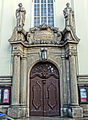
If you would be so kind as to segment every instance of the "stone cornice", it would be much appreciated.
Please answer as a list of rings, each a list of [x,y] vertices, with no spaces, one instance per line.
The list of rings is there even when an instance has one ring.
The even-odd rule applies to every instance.
[[[5,86],[10,85],[12,84],[12,76],[0,76],[0,85],[4,86],[7,85]]]
[[[34,45],[38,45],[39,43],[41,47],[41,44],[45,44],[43,45],[47,44],[56,45],[60,45],[60,42],[62,38],[62,34],[61,33],[58,29],[58,28],[47,26],[49,25],[44,24],[37,27],[31,28],[30,28],[29,32],[27,32],[23,29],[20,31],[18,31],[18,27],[15,27],[11,38],[10,37],[9,41],[11,44],[20,42],[21,43],[25,46]]]
[[[78,75],[77,78],[78,85],[84,85],[82,86],[87,85],[88,85],[88,75]]]

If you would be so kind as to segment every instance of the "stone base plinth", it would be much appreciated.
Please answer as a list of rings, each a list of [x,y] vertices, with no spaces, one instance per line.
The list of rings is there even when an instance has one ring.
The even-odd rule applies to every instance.
[[[10,106],[12,107],[8,108],[8,115],[13,118],[18,118],[27,117],[28,113],[28,111],[26,107],[24,106]]]
[[[71,106],[73,107],[68,108],[68,116],[74,118],[79,118],[83,117],[83,108],[76,106],[78,107],[74,106],[76,107]]]
[[[68,108],[61,108],[61,116],[64,117],[68,117]]]

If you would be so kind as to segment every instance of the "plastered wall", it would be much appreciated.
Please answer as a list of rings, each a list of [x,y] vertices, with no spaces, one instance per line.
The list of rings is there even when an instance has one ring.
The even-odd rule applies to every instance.
[[[22,2],[26,10],[26,14],[25,27],[24,27],[27,32],[31,26],[32,27],[33,26],[33,22],[32,19],[33,15],[32,10],[33,12],[32,5],[33,0],[13,0],[15,1],[9,0],[0,0],[0,76],[7,76],[12,75],[12,66],[11,51],[11,47],[8,41],[10,38],[12,34],[14,28],[16,24],[15,12],[18,7],[18,3]],[[78,37],[81,39],[79,44],[78,47],[78,63],[79,61],[78,68],[78,74],[81,74],[88,75],[88,32],[87,34],[88,28],[88,0],[82,1],[84,0],[55,0],[55,27],[57,27],[61,30],[63,30],[65,25],[64,26],[64,21],[63,10],[65,7],[67,2],[70,2],[71,5],[74,10],[75,14],[76,32]]]

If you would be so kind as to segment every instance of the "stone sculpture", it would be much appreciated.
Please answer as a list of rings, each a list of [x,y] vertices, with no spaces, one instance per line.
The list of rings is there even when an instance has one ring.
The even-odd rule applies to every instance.
[[[23,6],[22,8],[22,3],[19,3],[18,5],[19,7],[16,11],[17,26],[19,32],[20,31],[22,30],[24,25],[25,19],[26,10],[25,10]]]
[[[63,12],[64,13],[65,21],[65,25],[67,26],[71,25],[69,26],[73,26],[74,22],[73,24],[74,20],[74,12],[72,11],[72,7],[71,9],[69,2],[68,4],[67,2],[66,7]]]

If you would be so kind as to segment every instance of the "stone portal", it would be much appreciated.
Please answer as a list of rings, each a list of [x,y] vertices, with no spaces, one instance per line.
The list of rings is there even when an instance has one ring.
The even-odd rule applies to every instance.
[[[83,111],[78,102],[78,96],[77,77],[77,73],[76,69],[77,65],[77,44],[79,43],[79,39],[76,35],[76,33],[74,27],[74,13],[70,7],[69,8],[69,4],[67,4],[67,6],[64,11],[65,21],[65,28],[63,31],[59,31],[59,29],[54,27],[49,26],[44,24],[37,27],[32,28],[27,32],[23,29],[24,23],[23,25],[19,27],[17,23],[17,25],[14,29],[13,35],[9,41],[10,42],[12,46],[13,68],[12,90],[12,100],[11,105],[8,109],[8,114],[14,118],[29,117],[29,115],[38,115],[40,114],[44,116],[50,116],[57,115],[73,117],[83,117]],[[20,12],[26,12],[24,11],[26,10],[20,11],[16,11],[24,15],[26,14]],[[53,96],[53,99],[51,99],[51,96]],[[40,63],[39,65],[35,63]],[[32,73],[29,75],[30,71]],[[38,111],[35,113],[36,109]],[[51,65],[51,68],[47,68],[50,67]]]

